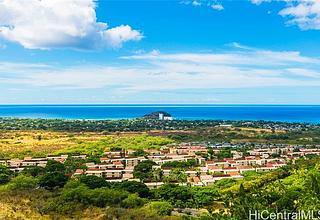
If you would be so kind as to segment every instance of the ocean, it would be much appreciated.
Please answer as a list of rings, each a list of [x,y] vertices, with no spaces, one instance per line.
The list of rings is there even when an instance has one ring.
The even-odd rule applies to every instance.
[[[119,119],[128,119],[141,117],[146,114],[156,111],[165,111],[171,114],[175,119],[196,120],[264,120],[271,121],[294,122],[320,123],[320,105],[234,105],[175,105],[171,104],[165,105],[147,105],[143,104],[139,105],[135,104],[117,105],[113,105],[108,105],[0,105],[0,117],[29,118],[60,119],[89,119],[93,120],[108,119],[114,120]]]

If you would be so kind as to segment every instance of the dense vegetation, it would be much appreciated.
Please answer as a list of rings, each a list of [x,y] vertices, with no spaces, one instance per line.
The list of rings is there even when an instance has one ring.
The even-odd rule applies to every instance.
[[[268,129],[291,130],[303,130],[320,127],[318,125],[299,123],[272,122],[266,121],[237,121],[215,120],[178,120],[166,121],[147,119],[116,120],[74,120],[52,119],[30,119],[8,118],[0,118],[0,130],[40,130],[59,131],[78,132],[80,131],[95,132],[137,131],[162,130],[192,130],[202,128],[212,127],[223,124],[233,125],[235,127],[261,128]]]
[[[168,133],[167,137],[182,142],[208,142],[213,144],[216,143],[230,143],[246,145],[267,144],[286,144],[309,145],[316,145],[320,144],[320,128],[314,127],[306,129],[288,130],[280,130],[268,129],[254,128],[232,127],[233,128],[213,127],[209,127],[204,129],[200,128],[190,133]]]
[[[197,163],[195,159],[191,159],[193,160],[183,161],[177,161],[167,162],[163,164],[162,163],[162,168],[189,168],[197,166]]]
[[[0,118],[0,130],[15,130],[30,131],[39,130],[44,131],[69,132],[93,132],[105,135],[123,132],[146,132],[150,135],[155,136],[165,136],[179,142],[188,141],[206,142],[215,143],[221,142],[244,143],[277,143],[300,144],[320,144],[320,129],[319,125],[295,123],[272,122],[258,121],[230,121],[208,120],[197,120],[193,121],[183,120],[164,121],[156,120],[139,119],[127,120],[98,120],[94,121],[86,120],[62,120],[58,119],[54,120],[40,119],[22,119]],[[229,124],[233,127],[219,126]]]
[[[70,178],[69,172],[79,166],[78,159],[74,159],[65,164],[50,161],[45,169],[31,167],[19,174],[12,173],[5,167],[0,167],[0,203],[1,207],[0,216],[7,219],[66,219],[70,218],[97,219],[217,219],[234,219],[238,220],[248,219],[249,210],[267,210],[271,212],[296,212],[300,210],[320,210],[320,165],[318,156],[305,159],[300,159],[294,163],[273,172],[265,173],[247,172],[243,180],[225,179],[218,181],[214,185],[205,187],[191,187],[187,185],[178,185],[169,182],[158,189],[150,190],[142,183],[138,182],[106,183],[102,178],[94,176],[82,176],[75,178]],[[144,170],[151,175],[157,172],[147,167],[149,162],[145,162],[143,166],[134,171]]]
[[[186,121],[180,120],[168,121],[164,121],[148,119],[119,120],[77,120],[47,119],[27,119],[5,118],[0,118],[0,130],[38,130],[61,131],[78,132],[82,131],[101,132],[132,131],[138,131],[161,130],[175,130],[194,129],[203,126],[214,126],[219,124],[219,121]]]

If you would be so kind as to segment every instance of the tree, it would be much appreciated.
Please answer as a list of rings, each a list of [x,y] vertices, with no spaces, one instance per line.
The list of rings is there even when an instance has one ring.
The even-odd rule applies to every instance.
[[[135,208],[140,207],[144,205],[146,201],[135,194],[130,194],[127,198],[122,201],[121,206],[125,208]]]
[[[145,208],[148,210],[150,210],[161,216],[170,215],[173,210],[173,206],[168,202],[162,201],[154,201],[156,202],[152,202],[146,205]]]
[[[29,176],[22,175],[18,175],[18,176],[12,179],[8,185],[8,188],[11,190],[31,189],[35,188],[37,185],[37,179],[33,177]]]
[[[133,174],[135,178],[138,178],[143,182],[152,180],[153,175],[152,171],[152,167],[156,164],[152,161],[148,160],[140,162],[138,165],[137,164],[134,168]]]
[[[99,156],[91,155],[87,157],[85,161],[86,162],[92,162],[96,164],[100,164],[101,163],[100,158]]]
[[[172,169],[169,174],[170,175],[166,177],[165,181],[171,183],[182,183],[187,182],[187,176],[184,170],[182,169]]]
[[[0,184],[4,184],[9,182],[11,178],[11,176],[3,173],[0,173]]]
[[[255,210],[264,210],[268,208],[265,204],[266,203],[266,199],[262,197],[260,189],[253,188],[249,189],[246,189],[242,183],[241,183],[239,187],[238,188],[238,194],[235,198],[234,194],[232,199],[231,197],[231,204],[232,204],[231,208],[231,212],[233,216],[238,218],[239,219],[248,219],[250,211]]]
[[[103,187],[107,187],[111,185],[109,184],[108,184],[104,178],[93,175],[81,175],[80,180],[81,183],[83,183],[91,189],[99,188]]]
[[[197,163],[195,159],[190,159],[192,160],[184,161],[177,161],[167,162],[162,165],[162,167],[171,168],[187,168],[196,166]]]
[[[155,169],[153,169],[153,180],[157,182],[160,181],[162,181],[164,176],[163,170],[159,168]]]
[[[46,165],[45,170],[47,173],[58,172],[64,173],[65,172],[65,168],[64,164],[61,163],[54,160],[48,160]]]
[[[42,136],[41,135],[37,135],[37,140],[40,141],[42,140]]]
[[[144,151],[145,150],[140,149],[136,150],[133,154],[133,156],[137,156],[135,157],[140,156],[145,156],[146,154],[146,152]]]
[[[191,207],[194,203],[193,199],[193,195],[190,187],[177,185],[175,184],[166,184],[162,186],[159,189],[155,190],[155,194],[156,198],[161,199],[167,201],[176,206],[181,207]]]
[[[58,172],[51,172],[45,174],[39,178],[39,185],[42,187],[49,189],[53,189],[59,187],[63,187],[68,180],[68,178],[64,173]]]
[[[130,193],[138,193],[139,196],[143,198],[146,198],[150,196],[150,191],[148,187],[144,184],[140,182],[134,181],[125,181],[115,184],[115,188],[121,189],[126,191]]]
[[[193,191],[194,205],[198,208],[211,205],[213,202],[219,198],[219,193],[218,189],[209,187],[193,187],[192,189]]]
[[[53,189],[59,187],[63,187],[68,180],[68,178],[65,174],[65,168],[64,164],[61,163],[53,160],[48,160],[45,170],[46,173],[39,178],[39,185],[42,187],[49,189]]]
[[[104,187],[102,188],[97,188],[89,191],[89,200],[90,204],[100,207],[104,207],[107,205],[116,205],[121,204],[122,201],[127,198],[129,194],[126,192],[122,190],[109,189]]]
[[[242,177],[243,176],[245,180],[253,180],[260,177],[262,174],[255,171],[246,171],[242,173]]]
[[[15,173],[5,166],[1,165],[0,165],[0,184],[4,184],[10,181],[10,180],[14,174]]]
[[[318,171],[314,169],[310,171],[307,177],[306,182],[306,186],[310,189],[311,189],[314,194],[319,195],[320,193],[320,175],[319,171]]]
[[[207,158],[208,160],[212,160],[214,157],[214,152],[212,147],[209,147],[208,150]]]
[[[227,179],[222,179],[217,181],[216,183],[215,181],[215,186],[222,189],[230,187],[234,185],[236,184],[234,183],[238,182],[234,179],[232,178],[225,178]]]
[[[25,167],[21,173],[27,175],[34,177],[41,175],[45,173],[45,168],[37,166],[27,166],[29,167]]]
[[[221,151],[217,154],[217,158],[220,159],[228,158],[232,158],[233,154],[232,156],[231,149],[227,148],[224,149],[220,150]]]
[[[80,158],[78,158],[68,157],[66,161],[64,163],[65,168],[65,172],[69,174],[74,172],[77,169],[86,169],[87,167],[85,165],[85,160],[84,160]]]

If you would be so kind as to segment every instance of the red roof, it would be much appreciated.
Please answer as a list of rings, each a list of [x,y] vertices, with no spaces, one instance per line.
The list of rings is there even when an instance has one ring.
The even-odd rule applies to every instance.
[[[109,160],[109,158],[100,158],[100,160]]]
[[[81,169],[76,169],[75,173],[78,173],[83,174],[85,172]]]
[[[239,169],[252,169],[254,167],[250,166],[239,166]]]
[[[240,175],[238,171],[233,171],[235,172],[229,172],[229,175],[232,176],[236,176]]]
[[[220,167],[212,165],[209,165],[208,168],[211,169],[222,169]]]
[[[271,163],[268,163],[264,166],[267,167],[273,167],[275,166]]]
[[[214,161],[215,163],[220,162],[228,162],[225,160],[216,160]]]
[[[88,171],[104,171],[106,169],[94,168],[88,168]]]
[[[197,177],[193,177],[193,181],[196,183],[200,182],[200,178],[196,176]]]
[[[223,170],[237,170],[237,168],[233,167],[225,167],[227,168],[223,168]]]
[[[114,161],[113,164],[116,165],[124,165],[119,161]]]
[[[224,174],[220,173],[222,174],[216,173],[212,174],[213,177],[230,177],[230,175],[228,174]]]

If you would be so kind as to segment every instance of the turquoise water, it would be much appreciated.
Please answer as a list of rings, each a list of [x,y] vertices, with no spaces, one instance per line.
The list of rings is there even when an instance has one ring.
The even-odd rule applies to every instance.
[[[200,120],[200,119],[211,120],[219,119],[226,120],[260,120],[292,122],[301,122],[320,123],[320,106],[316,105],[0,105],[0,117],[34,118],[57,119],[92,119],[96,120],[101,119],[124,119],[141,117],[145,114],[155,111],[166,111],[171,114],[175,119]]]

